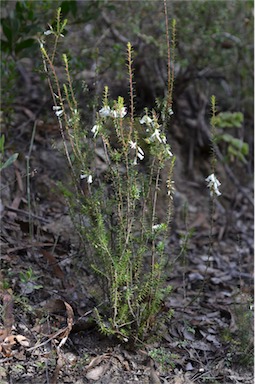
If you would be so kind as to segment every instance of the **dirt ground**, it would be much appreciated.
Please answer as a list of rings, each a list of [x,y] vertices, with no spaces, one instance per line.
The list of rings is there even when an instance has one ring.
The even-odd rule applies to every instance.
[[[176,156],[174,214],[168,247],[169,251],[169,264],[167,283],[174,288],[164,304],[165,310],[173,309],[174,315],[158,332],[158,337],[131,350],[117,340],[105,338],[97,330],[91,318],[97,288],[79,244],[64,198],[58,190],[58,180],[64,183],[69,181],[67,162],[59,150],[61,143],[57,122],[46,112],[49,104],[49,98],[41,99],[35,84],[32,90],[14,101],[11,124],[2,128],[8,139],[7,156],[18,151],[19,156],[14,165],[1,173],[1,278],[0,383],[66,384],[99,383],[105,384],[122,383],[166,383],[181,384],[204,383],[248,384],[253,382],[253,208],[252,204],[253,176],[249,167],[234,163],[226,166],[218,161],[217,170],[220,179],[222,196],[217,200],[213,216],[212,247],[209,242],[211,224],[209,193],[204,181],[210,170],[209,154],[186,149],[191,147],[190,137],[183,121],[177,116],[169,133],[172,149]],[[185,248],[186,252],[180,256],[180,251]],[[161,203],[164,211],[164,199]]]

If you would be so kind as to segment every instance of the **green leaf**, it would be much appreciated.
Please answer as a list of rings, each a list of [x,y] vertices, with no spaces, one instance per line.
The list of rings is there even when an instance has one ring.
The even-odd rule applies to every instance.
[[[6,53],[10,53],[12,49],[12,45],[7,41],[5,40],[1,40],[1,51]]]
[[[243,119],[243,114],[240,112],[222,112],[213,118],[213,122],[217,127],[222,128],[240,128],[242,125],[244,118]]]
[[[244,163],[247,163],[247,161],[241,152],[237,149],[230,145],[228,148],[228,154],[231,156],[237,157],[236,158]]]
[[[16,13],[18,16],[22,15],[24,7],[22,3],[19,1],[17,1],[15,9],[16,9]]]
[[[15,46],[15,53],[17,53],[36,44],[35,39],[31,38],[24,40],[19,43],[18,42]]]
[[[228,134],[225,134],[221,135],[217,138],[220,140],[222,140],[226,142],[227,143],[231,143],[233,139],[234,139],[232,135]]]
[[[235,138],[233,138],[231,144],[231,145],[237,149],[237,150],[241,151],[243,146],[243,141],[239,139]]]
[[[12,29],[10,21],[10,19],[8,18],[4,19],[1,19],[3,32],[8,42],[9,42],[10,46],[12,45],[13,37]]]
[[[77,5],[76,1],[72,1],[74,0],[70,1],[63,1],[60,6],[61,8],[62,18],[66,17],[69,12],[71,12],[73,16],[76,16],[77,12]]]
[[[0,140],[0,151],[3,155],[4,152],[4,150],[5,136],[3,135],[1,135]]]
[[[248,155],[249,151],[249,144],[240,139],[234,138],[232,135],[228,134],[224,134],[219,136],[218,136],[217,140],[222,140],[231,145],[242,152],[244,155]]]
[[[244,142],[243,141],[243,145],[241,151],[243,155],[248,155],[249,153],[249,147],[248,143]]]
[[[32,21],[35,19],[34,13],[32,7],[30,7],[28,11],[28,18],[31,22]]]
[[[13,154],[3,165],[0,165],[0,171],[6,168],[12,164],[17,158],[19,154],[17,153]]]

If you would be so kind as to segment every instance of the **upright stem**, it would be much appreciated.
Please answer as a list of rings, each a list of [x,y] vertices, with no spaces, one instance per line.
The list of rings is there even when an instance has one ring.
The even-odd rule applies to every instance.
[[[167,8],[167,4],[166,0],[164,0],[164,8],[165,18],[166,34],[167,54],[167,84],[168,88],[167,103],[167,111],[170,107],[171,108],[172,103],[171,84],[171,53],[170,48],[169,33],[168,14]]]
[[[157,197],[158,193],[159,181],[160,173],[160,169],[158,166],[157,172],[155,184],[155,188],[153,201],[152,220],[152,227],[151,229],[153,233],[153,225],[155,224],[156,214]],[[151,265],[152,271],[154,270],[155,260],[155,240],[153,237],[152,248]]]
[[[132,61],[132,48],[131,43],[129,43],[127,44],[128,54],[128,66],[129,80],[129,84],[130,102],[130,124],[129,137],[129,141],[131,140],[132,136],[133,127],[134,119],[134,95],[133,80]]]
[[[29,150],[28,154],[26,158],[27,178],[27,198],[28,202],[29,220],[29,232],[30,238],[32,241],[33,233],[33,224],[32,220],[31,203],[30,183],[30,174],[31,176],[30,169],[30,160],[33,147],[37,123],[37,120],[35,120],[32,133]]]
[[[56,97],[50,78],[48,74],[47,66],[45,61],[47,61],[50,67],[56,85],[57,91],[57,97],[59,100],[60,105],[63,111],[63,115],[65,120],[65,126],[68,132],[68,124],[61,91],[60,86],[56,72],[52,61],[48,55],[44,47],[41,47],[42,57],[43,57],[44,67],[48,76],[48,81],[53,100],[55,106],[57,106]],[[61,117],[58,117],[59,126],[61,135],[63,142],[64,147],[66,156],[75,181],[76,181],[76,176],[72,163],[69,153],[65,136],[62,122]],[[73,142],[74,141],[70,140],[74,153],[76,153]],[[70,135],[69,136],[71,139]]]

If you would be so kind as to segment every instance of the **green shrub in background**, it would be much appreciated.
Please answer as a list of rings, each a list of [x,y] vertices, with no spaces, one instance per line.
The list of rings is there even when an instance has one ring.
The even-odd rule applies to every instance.
[[[227,143],[226,158],[227,161],[232,161],[236,159],[242,161],[240,162],[246,163],[247,161],[245,157],[249,154],[249,144],[240,139],[236,138],[231,134],[223,132],[227,129],[236,128],[241,128],[243,123],[243,114],[240,112],[233,113],[229,112],[221,112],[214,118],[215,127],[223,133],[217,133],[215,138],[216,142]]]
[[[31,58],[35,67],[39,65],[36,61],[38,45],[37,39],[38,35],[42,30],[47,22],[51,17],[55,17],[55,13],[54,9],[61,4],[63,8],[63,13],[67,14],[70,13],[75,17],[76,7],[76,1],[55,1],[52,8],[53,2],[49,0],[37,1],[6,1],[2,0],[0,5],[1,9],[1,61],[0,65],[1,81],[1,91],[4,96],[1,103],[2,115],[2,122],[10,125],[14,100],[19,94],[19,89],[17,86],[21,78],[23,82],[26,76],[26,67],[20,62],[24,58]]]
[[[2,13],[1,24],[2,28],[1,51],[16,59],[23,55],[24,50],[29,50],[30,54],[37,49],[37,35],[41,30],[42,26],[49,20],[50,15],[54,15],[54,8],[58,6],[62,6],[62,13],[65,17],[70,11],[74,16],[76,15],[77,7],[76,1],[56,1],[53,8],[52,5],[52,1],[46,0],[42,1],[18,1],[14,2],[10,5],[7,1],[2,1],[1,7],[2,9]]]
[[[77,75],[83,70],[85,62],[88,70],[97,66],[97,72],[102,79],[113,76],[119,88],[124,90],[126,77],[123,73],[123,45],[132,40],[135,51],[135,74],[138,88],[137,103],[143,103],[142,109],[155,101],[155,97],[164,97],[164,86],[166,81],[165,60],[166,54],[164,18],[162,16],[162,1],[147,1],[138,2],[116,1],[48,1],[1,1],[2,15],[2,86],[10,97],[16,93],[14,80],[12,88],[5,86],[14,75],[9,63],[27,55],[32,58],[36,34],[50,21],[51,25],[55,10],[61,5],[63,17],[70,16],[73,31],[82,31],[86,22],[86,27],[82,36],[84,44],[80,46],[72,41],[68,42],[66,47],[72,68],[76,68]],[[180,27],[178,31],[176,70],[178,80],[175,87],[177,92],[196,79],[203,91],[207,91],[208,100],[211,94],[215,94],[223,110],[236,110],[244,113],[244,119],[253,117],[253,1],[234,1],[236,2],[222,1],[171,1],[167,2],[171,17],[176,19]],[[82,85],[80,80],[74,83],[77,90]],[[126,95],[119,92],[113,97]],[[9,56],[10,52],[17,57]]]

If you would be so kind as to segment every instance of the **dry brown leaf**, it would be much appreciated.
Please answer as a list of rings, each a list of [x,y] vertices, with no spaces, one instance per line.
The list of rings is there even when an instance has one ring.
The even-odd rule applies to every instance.
[[[28,358],[27,357],[24,350],[18,351],[20,350],[15,350],[13,354],[14,354],[16,360],[24,361]]]
[[[16,181],[17,179],[18,190],[22,193],[24,192],[24,188],[23,183],[22,176],[20,172],[17,167],[15,167]],[[18,200],[17,199],[18,205],[16,208],[18,208],[19,204]]]
[[[60,329],[54,333],[50,335],[48,335],[48,339],[45,341],[33,347],[29,348],[29,352],[40,347],[46,344],[52,340],[61,339],[61,340],[57,348],[57,349],[59,353],[60,348],[64,345],[72,329],[74,315],[72,307],[66,302],[62,300],[58,299],[50,301],[50,303],[46,307],[50,313],[61,311],[65,308],[66,309],[67,317],[67,326],[64,328]]]
[[[54,255],[51,253],[43,249],[40,250],[40,251],[46,260],[49,264],[49,265],[52,269],[55,276],[60,279],[63,280],[65,276],[64,273],[58,264],[58,263]]]
[[[64,302],[66,308],[67,316],[67,326],[68,324],[69,334],[71,330],[72,329],[73,323],[74,313],[72,308],[71,305],[66,302]]]
[[[194,381],[190,380],[188,376],[188,374],[184,374],[181,372],[179,372],[173,379],[172,384],[194,384]]]
[[[155,369],[152,367],[150,370],[150,384],[160,384],[161,382],[159,377]]]
[[[92,369],[87,372],[86,377],[89,380],[93,380],[95,381],[100,379],[109,368],[110,364],[108,362],[107,364],[98,366]]]
[[[8,334],[6,329],[0,329],[0,343],[4,342],[4,341],[7,336],[7,334]]]
[[[66,308],[63,300],[59,299],[49,299],[45,305],[43,305],[44,309],[46,309],[49,314],[53,314],[60,313],[64,312]]]
[[[155,369],[154,364],[154,362],[151,358],[150,361],[150,384],[160,384],[161,382],[158,374]]]
[[[10,346],[8,345],[4,345],[4,344],[3,342],[0,346],[0,351],[3,356],[7,358],[12,356],[12,351]]]
[[[2,345],[6,346],[9,345],[7,346],[12,346],[16,344],[16,339],[15,341],[16,335],[10,335],[8,336],[7,336],[2,344]]]
[[[64,360],[63,357],[61,353],[59,353],[59,354],[56,367],[55,368],[53,375],[50,381],[50,384],[57,384],[59,373],[64,364]]]
[[[28,339],[25,336],[21,335],[16,335],[15,338],[17,342],[21,345],[25,347],[29,347],[30,343]]]
[[[18,344],[27,347],[29,346],[29,342],[27,338],[25,336],[21,335],[10,335],[6,337],[2,345],[11,346]]]
[[[19,195],[15,197],[11,205],[11,209],[12,208],[15,210],[17,210],[19,207],[22,197],[21,198],[21,194],[19,191]],[[17,217],[17,213],[16,213],[13,211],[9,211],[7,214],[7,216],[11,219],[15,219]]]
[[[85,366],[86,371],[87,370],[91,369],[96,366],[100,364],[102,361],[107,360],[111,357],[110,356],[109,354],[104,354],[100,356],[97,356],[93,358],[92,359],[89,364]]]
[[[131,371],[130,365],[129,364],[127,360],[123,361],[122,365],[126,371]]]
[[[11,334],[11,330],[14,323],[13,306],[13,301],[12,292],[10,288],[9,290],[5,290],[2,296],[3,298],[3,321],[6,332],[7,335]]]
[[[13,347],[16,345],[20,345],[24,347],[28,347],[29,346],[29,342],[27,338],[25,336],[21,335],[8,335],[0,345],[0,353],[5,357],[11,357],[13,354]],[[24,353],[21,351],[20,352],[20,359],[24,359],[23,358]]]
[[[72,307],[66,302],[64,302],[66,308],[67,316],[67,326],[62,339],[58,347],[59,350],[65,343],[72,329],[73,323],[74,314],[73,311]]]

